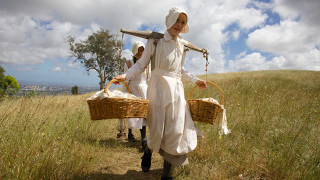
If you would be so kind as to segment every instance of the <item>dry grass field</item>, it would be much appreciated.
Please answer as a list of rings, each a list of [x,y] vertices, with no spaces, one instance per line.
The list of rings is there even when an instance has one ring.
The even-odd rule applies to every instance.
[[[219,85],[224,92],[225,106],[227,112],[228,126],[233,133],[219,137],[219,123],[212,125],[196,122],[205,137],[199,140],[197,148],[188,155],[190,164],[183,167],[174,167],[171,174],[177,179],[308,179],[320,180],[320,72],[310,71],[265,71],[213,74],[201,77]],[[1,99],[0,104],[0,179],[134,179],[160,179],[162,171],[162,157],[154,152],[150,173],[143,173],[140,168],[142,152],[140,145],[140,134],[138,130],[133,130],[138,141],[133,143],[116,140],[117,119],[96,121],[91,121],[86,100],[92,93],[80,95],[70,95]],[[205,90],[194,90],[192,97],[212,97],[220,101],[221,95],[215,87],[211,86]],[[185,94],[187,98],[194,84],[185,83]]]

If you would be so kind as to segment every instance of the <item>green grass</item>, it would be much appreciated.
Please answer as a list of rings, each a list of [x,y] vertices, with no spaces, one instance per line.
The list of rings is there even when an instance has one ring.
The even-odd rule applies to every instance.
[[[183,167],[173,167],[172,175],[179,179],[320,179],[320,72],[308,71],[257,71],[255,72],[242,72],[208,75],[207,80],[218,84],[224,92],[225,107],[227,111],[228,126],[233,132],[219,139],[219,128],[218,123],[212,125],[195,122],[205,135],[205,139],[199,139],[197,149],[188,155],[190,164]],[[140,158],[142,154],[140,147],[140,138],[138,130],[133,131],[138,141],[134,143],[129,143],[125,141],[116,141],[116,133],[117,120],[91,121],[86,100],[91,94],[73,96],[53,96],[25,98],[3,99],[0,104],[0,179],[159,179],[162,172],[162,158],[154,152],[150,173],[143,173],[140,168]],[[192,97],[212,97],[221,101],[221,95],[217,88],[210,86],[204,91],[196,90],[192,93]],[[187,99],[194,84],[185,82],[185,94]],[[206,79],[206,75],[200,77]]]

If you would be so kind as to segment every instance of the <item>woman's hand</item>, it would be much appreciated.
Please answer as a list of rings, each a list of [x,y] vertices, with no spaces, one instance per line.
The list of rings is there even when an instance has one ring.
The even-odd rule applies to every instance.
[[[195,83],[200,87],[198,88],[203,89],[207,88],[207,84],[206,81],[204,81],[200,79]]]
[[[122,80],[122,81],[126,80],[126,74],[121,74],[123,75],[118,75],[113,78],[113,79]],[[113,84],[120,85],[122,84],[120,82],[116,82]]]

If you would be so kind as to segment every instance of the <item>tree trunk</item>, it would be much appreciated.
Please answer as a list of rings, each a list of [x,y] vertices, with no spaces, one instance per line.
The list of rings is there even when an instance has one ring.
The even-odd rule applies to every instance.
[[[100,79],[100,83],[99,81],[100,86],[100,90],[104,89],[104,86],[105,82],[103,81],[104,79],[102,75],[102,74],[101,70],[99,74]]]
[[[104,89],[104,84],[105,84],[102,79],[102,77],[99,83],[100,85],[100,90]]]
[[[100,86],[100,90],[104,89],[104,88],[106,81],[107,78],[104,76],[105,77],[100,76],[100,83],[99,81]]]

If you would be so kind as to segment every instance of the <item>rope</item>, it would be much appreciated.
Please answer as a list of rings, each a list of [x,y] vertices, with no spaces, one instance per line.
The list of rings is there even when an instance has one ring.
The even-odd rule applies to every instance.
[[[208,58],[208,51],[207,50],[203,48],[202,50],[203,56],[206,60],[206,65],[205,72],[206,72],[205,79],[207,80],[205,80],[208,84],[208,76],[207,78],[208,71],[207,73],[209,63]],[[208,94],[208,91],[206,91],[206,94]]]
[[[117,32],[115,44],[117,51],[118,49],[117,42],[119,33],[117,30]]]
[[[206,60],[206,70],[205,68],[206,76],[206,81],[208,81],[207,74],[208,66],[210,62],[209,62],[208,58],[208,54],[209,54],[207,50],[206,49],[202,49],[203,56]]]
[[[119,55],[118,62],[118,75],[120,75],[120,61],[122,54],[122,49],[124,38],[124,33],[122,33],[122,39],[120,47]],[[116,47],[117,45],[117,39],[116,41]],[[117,36],[118,38],[118,34],[117,32]],[[117,49],[119,49],[118,46]]]

